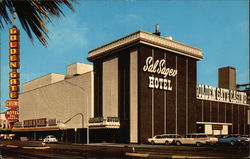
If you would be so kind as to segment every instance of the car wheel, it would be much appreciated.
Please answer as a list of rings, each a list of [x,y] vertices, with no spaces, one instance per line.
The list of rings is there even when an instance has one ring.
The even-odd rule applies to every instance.
[[[169,145],[169,141],[165,141],[165,145]]]
[[[201,144],[202,143],[198,142],[197,141],[196,146],[200,147],[198,146],[201,146]]]
[[[232,146],[236,145],[235,144],[235,141],[231,141],[230,144]]]
[[[154,145],[156,143],[153,141],[151,141],[151,144]]]
[[[242,142],[242,146],[243,144],[244,146],[248,144],[246,142]]]
[[[210,142],[211,147],[212,146],[217,145],[217,142]]]
[[[181,142],[180,141],[176,141],[176,145],[179,146],[181,145]]]

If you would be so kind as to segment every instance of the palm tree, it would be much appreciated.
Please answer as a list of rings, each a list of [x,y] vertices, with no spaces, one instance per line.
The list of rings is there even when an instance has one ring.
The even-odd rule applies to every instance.
[[[48,37],[48,30],[45,24],[47,22],[51,22],[51,17],[59,17],[62,15],[64,15],[61,9],[63,5],[65,5],[73,11],[72,2],[76,2],[76,0],[0,0],[0,29],[4,28],[4,21],[6,25],[11,24],[12,24],[12,18],[14,11],[15,11],[23,28],[29,37],[32,42],[33,42],[32,31],[35,35],[44,46],[47,46],[47,42],[46,40]]]

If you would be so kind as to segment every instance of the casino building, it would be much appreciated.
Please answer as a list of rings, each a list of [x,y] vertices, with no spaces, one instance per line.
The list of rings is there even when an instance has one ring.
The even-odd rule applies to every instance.
[[[201,49],[189,46],[173,40],[172,37],[161,37],[159,31],[153,34],[143,31],[138,31],[133,33],[90,51],[87,59],[93,63],[93,70],[90,70],[90,75],[84,74],[73,75],[71,80],[78,81],[77,86],[63,81],[70,80],[62,76],[59,82],[46,84],[41,87],[37,84],[29,85],[30,89],[20,95],[20,119],[18,128],[13,129],[20,132],[28,131],[29,126],[23,127],[24,120],[42,118],[48,119],[53,117],[63,119],[65,126],[61,133],[56,134],[64,137],[63,140],[72,141],[64,138],[72,138],[74,128],[80,128],[79,141],[86,142],[82,138],[88,137],[90,142],[103,142],[142,143],[146,142],[148,138],[158,134],[178,134],[182,135],[196,132],[210,134],[249,134],[249,106],[246,93],[237,91],[236,88],[235,68],[230,67],[222,68],[219,73],[219,84],[219,88],[197,84],[197,61],[202,60],[203,57]],[[84,119],[84,126],[79,126],[81,122],[81,118],[75,119],[71,126],[66,123],[67,119],[80,112]],[[69,88],[79,89],[77,93],[68,92],[64,94],[67,89],[65,83]],[[75,100],[83,100],[80,107]],[[82,82],[81,76],[85,78],[89,83]],[[34,116],[42,111],[43,115]],[[51,108],[55,114],[45,112],[50,112]],[[84,105],[85,99],[89,100]],[[37,131],[33,127],[32,132]],[[57,87],[60,83],[65,84]],[[61,130],[59,127],[55,132]],[[45,92],[44,89],[51,89]],[[46,124],[42,127],[49,127]],[[62,107],[59,103],[64,103]],[[65,112],[71,112],[70,115]],[[70,135],[66,137],[65,133]],[[88,91],[83,91],[87,88]]]

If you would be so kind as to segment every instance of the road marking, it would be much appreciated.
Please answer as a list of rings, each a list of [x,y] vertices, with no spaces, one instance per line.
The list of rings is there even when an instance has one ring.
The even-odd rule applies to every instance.
[[[136,153],[132,153],[126,152],[125,154],[126,156],[137,157],[148,157],[150,155],[148,154]]]
[[[14,145],[6,145],[6,147],[11,148],[18,148],[18,146]]]
[[[224,157],[216,157],[202,156],[184,156],[174,155],[170,158],[226,158]]]
[[[47,146],[45,147],[21,147],[24,149],[46,149],[51,148]]]

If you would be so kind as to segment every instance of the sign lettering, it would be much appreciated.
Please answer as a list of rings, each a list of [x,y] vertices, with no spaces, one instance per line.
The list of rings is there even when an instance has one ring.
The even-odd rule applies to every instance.
[[[15,108],[19,106],[18,101],[19,100],[6,100],[6,106],[10,108]]]
[[[19,96],[19,78],[20,76],[18,72],[17,71],[20,67],[19,60],[20,62],[19,53],[19,30],[15,27],[9,29],[9,34],[10,32],[9,39],[10,40],[9,45],[10,49],[9,50],[9,62],[10,60],[9,66],[12,70],[13,71],[9,73],[10,80],[9,78],[9,96],[11,100],[7,100],[6,102],[6,106],[12,108],[8,110],[5,115],[7,120],[13,125],[11,122],[14,122],[18,120],[19,118],[19,113],[17,109],[15,109],[19,107],[18,100],[17,100]]]
[[[18,72],[10,72],[9,75],[10,78],[19,78],[20,76]]]
[[[154,63],[154,60],[152,56],[151,56],[146,59],[145,64],[142,71],[164,76],[163,77],[163,78],[151,76],[149,76],[149,83],[148,87],[152,89],[156,89],[167,90],[172,91],[171,80],[167,79],[167,77],[174,77],[176,76],[178,71],[175,69],[171,68],[167,68],[166,65],[166,61],[165,59],[157,60]]]
[[[15,109],[14,108],[7,110],[5,114],[6,119],[10,122],[14,122],[18,120],[19,116],[19,112]]]
[[[245,92],[241,92],[233,90],[230,90],[222,88],[218,88],[210,86],[199,84],[197,86],[197,90],[196,92],[197,98],[202,99],[211,100],[215,100],[225,102],[229,102],[237,104],[247,104],[247,95]]]
[[[19,54],[19,50],[16,48],[12,48],[9,50],[9,54],[12,55],[18,55]]]
[[[41,118],[39,119],[24,120],[23,123],[23,127],[40,127],[48,125],[47,124],[47,119],[45,118]]]

